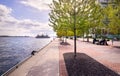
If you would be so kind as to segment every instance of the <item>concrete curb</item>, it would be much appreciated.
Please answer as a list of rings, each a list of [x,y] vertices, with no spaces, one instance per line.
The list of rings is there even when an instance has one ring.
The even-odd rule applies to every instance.
[[[0,76],[7,76],[15,70],[21,65],[32,57],[32,55],[31,55],[27,57],[23,60],[17,64],[15,65],[7,71]],[[52,41],[50,42],[39,50],[38,51],[38,52],[42,52],[40,51],[42,50],[49,45]]]
[[[33,56],[30,56],[26,58],[11,68],[0,76],[7,76],[8,75],[16,69],[22,64],[26,61],[32,57]]]

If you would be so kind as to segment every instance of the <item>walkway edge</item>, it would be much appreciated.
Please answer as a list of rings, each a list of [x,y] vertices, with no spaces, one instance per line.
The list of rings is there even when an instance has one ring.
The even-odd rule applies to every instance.
[[[25,62],[31,58],[33,56],[31,55],[25,58],[25,59],[21,61],[17,64],[12,67],[4,73],[0,76],[6,76],[13,72],[15,70]],[[52,41],[49,42],[49,43],[40,49],[39,50],[38,52],[42,52],[40,51],[42,50],[48,46]]]

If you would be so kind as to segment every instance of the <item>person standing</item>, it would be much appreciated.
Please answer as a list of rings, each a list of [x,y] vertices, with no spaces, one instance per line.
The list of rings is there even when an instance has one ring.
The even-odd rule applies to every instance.
[[[114,38],[111,39],[112,45],[113,45]]]

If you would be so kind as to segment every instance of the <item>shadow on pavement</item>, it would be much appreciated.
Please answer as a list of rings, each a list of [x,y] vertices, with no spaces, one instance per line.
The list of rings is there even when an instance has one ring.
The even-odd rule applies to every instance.
[[[68,76],[120,76],[120,75],[119,75],[113,71],[102,64],[95,60],[89,56],[83,53],[77,53],[77,55],[75,59],[74,57],[74,53],[66,53],[62,55],[64,55],[64,57],[65,63],[68,74]]]
[[[67,42],[60,42],[61,45],[71,45]]]
[[[115,48],[120,49],[120,46],[112,46]]]

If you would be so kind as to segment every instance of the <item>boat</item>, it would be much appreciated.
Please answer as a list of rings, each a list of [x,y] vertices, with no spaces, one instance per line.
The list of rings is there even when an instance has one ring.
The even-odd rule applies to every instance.
[[[38,35],[34,38],[51,38],[47,35],[42,35],[44,34],[40,35]]]

